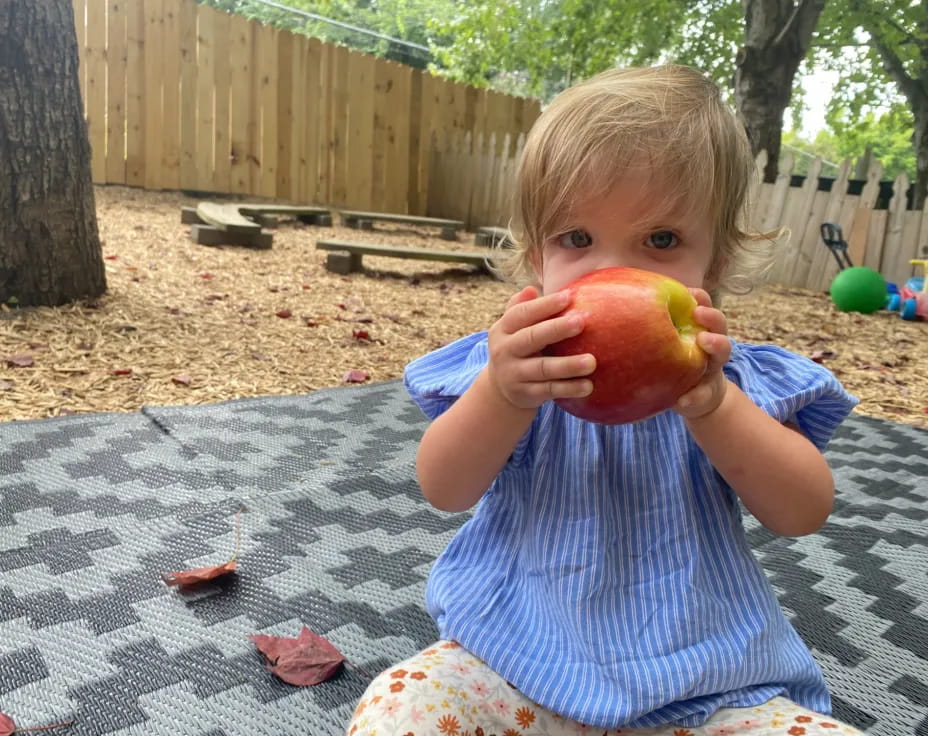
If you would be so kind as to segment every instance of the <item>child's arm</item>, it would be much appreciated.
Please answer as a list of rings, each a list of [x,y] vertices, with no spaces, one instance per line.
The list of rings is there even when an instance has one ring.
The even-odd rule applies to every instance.
[[[592,389],[591,381],[578,378],[595,370],[595,360],[589,355],[557,357],[539,355],[544,347],[581,331],[583,323],[574,317],[553,317],[567,306],[568,294],[559,293],[538,297],[536,289],[528,287],[511,299],[504,314],[489,331],[489,364],[447,411],[434,420],[423,435],[417,455],[417,473],[420,486],[426,499],[437,508],[450,511],[465,511],[477,502],[504,466],[519,440],[529,428],[539,406],[551,398],[588,396]]]
[[[728,360],[731,349],[722,312],[707,307],[708,297],[697,294],[702,306],[697,309],[697,320],[708,329],[699,335],[700,346],[709,354],[709,366],[702,382],[681,398],[675,408],[683,416],[694,439],[704,451],[713,465],[738,495],[752,514],[768,529],[783,536],[799,536],[814,532],[824,524],[832,508],[834,495],[834,481],[826,460],[812,442],[795,427],[782,424],[762,410],[722,373],[722,367]]]

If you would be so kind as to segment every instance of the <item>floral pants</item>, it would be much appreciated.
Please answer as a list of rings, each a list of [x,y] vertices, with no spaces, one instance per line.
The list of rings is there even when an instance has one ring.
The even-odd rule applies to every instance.
[[[861,732],[834,720],[803,708],[780,696],[758,707],[719,710],[703,725],[690,728],[672,725],[652,728],[602,730],[562,718],[529,700],[478,659],[455,642],[439,641],[431,647],[382,673],[370,684],[359,703],[346,732],[347,736],[616,736],[620,734],[629,736],[835,736]]]

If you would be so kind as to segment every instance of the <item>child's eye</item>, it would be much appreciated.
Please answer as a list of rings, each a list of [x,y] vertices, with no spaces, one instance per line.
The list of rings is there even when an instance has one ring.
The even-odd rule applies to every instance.
[[[569,248],[585,248],[592,245],[592,238],[586,231],[575,229],[558,236],[557,241],[562,247]]]
[[[649,247],[663,250],[675,247],[679,244],[679,238],[672,231],[658,231],[649,235],[647,243]]]

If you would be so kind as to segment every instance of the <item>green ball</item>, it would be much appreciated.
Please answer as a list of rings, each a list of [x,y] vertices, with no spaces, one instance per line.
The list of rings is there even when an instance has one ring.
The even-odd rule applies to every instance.
[[[885,306],[887,294],[886,282],[879,273],[867,267],[856,266],[840,271],[834,278],[830,287],[830,295],[833,303],[840,310],[846,312],[859,312],[867,314],[877,311]]]

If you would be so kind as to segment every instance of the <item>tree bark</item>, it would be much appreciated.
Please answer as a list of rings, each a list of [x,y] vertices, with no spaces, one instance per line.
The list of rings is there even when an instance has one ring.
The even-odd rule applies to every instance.
[[[0,3],[0,301],[23,306],[58,305],[80,298],[100,296],[106,287],[90,169],[90,152],[77,74],[78,56],[73,11],[70,0],[15,0]]]
[[[783,122],[783,114],[790,101],[794,76],[810,45],[813,31],[827,0],[743,0],[745,15],[745,43],[738,51],[734,84],[737,109],[748,134],[755,156],[764,149],[768,154],[768,162],[764,172],[764,180],[770,182],[776,179]]]

